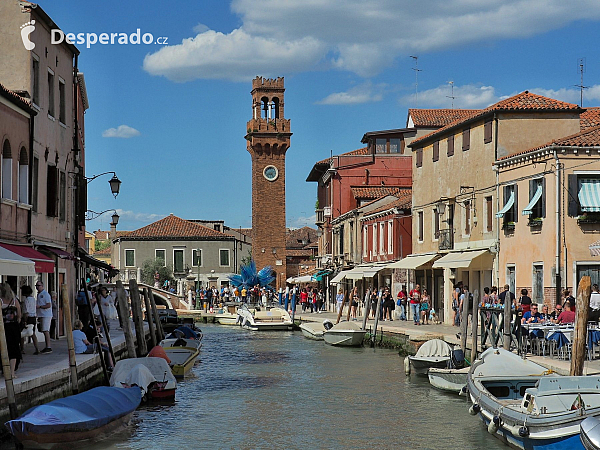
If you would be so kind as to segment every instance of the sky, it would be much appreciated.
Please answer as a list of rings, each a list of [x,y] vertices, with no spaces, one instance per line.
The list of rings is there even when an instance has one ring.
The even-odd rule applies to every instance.
[[[183,3],[158,0],[105,0],[101,2],[74,0],[42,0],[38,2],[65,33],[128,33],[152,33],[153,44],[75,44],[80,49],[79,70],[84,73],[90,106],[85,117],[87,176],[113,170],[122,181],[121,192],[115,200],[110,193],[107,175],[92,181],[88,187],[88,207],[96,212],[115,208],[120,215],[119,230],[134,230],[172,213],[186,219],[224,220],[232,228],[251,226],[251,158],[245,147],[246,122],[252,118],[251,81],[255,76],[285,77],[285,117],[291,120],[292,139],[286,158],[287,224],[292,227],[313,225],[317,184],[304,181],[316,161],[362,147],[360,140],[365,132],[405,127],[408,108],[482,108],[525,90],[579,104],[579,59],[584,58],[584,107],[600,105],[599,1],[593,0],[429,0],[192,0]],[[88,230],[108,229],[110,213],[88,223]]]

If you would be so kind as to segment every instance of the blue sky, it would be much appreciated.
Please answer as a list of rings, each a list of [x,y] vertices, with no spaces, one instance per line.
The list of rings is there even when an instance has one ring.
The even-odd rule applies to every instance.
[[[168,45],[77,45],[80,50],[79,67],[85,74],[90,106],[86,114],[86,171],[88,176],[114,170],[123,182],[117,200],[110,195],[106,176],[89,183],[88,206],[96,212],[115,207],[121,215],[119,230],[136,229],[171,213],[189,219],[223,219],[229,227],[251,226],[251,161],[244,138],[246,123],[251,117],[251,79],[255,76],[285,76],[285,117],[291,119],[293,135],[286,159],[287,221],[290,227],[313,223],[316,185],[304,181],[315,161],[361,147],[360,139],[366,131],[405,127],[408,107],[451,107],[449,80],[454,82],[454,107],[479,108],[525,90],[575,103],[579,102],[577,59],[586,57],[584,106],[600,105],[599,2],[595,0],[430,0],[422,3],[409,0],[201,0],[168,3],[163,0],[102,1],[40,0],[39,4],[66,33],[151,32],[156,37],[168,37]],[[110,215],[88,223],[88,229],[108,229]],[[419,56],[419,93],[416,101],[413,54]]]

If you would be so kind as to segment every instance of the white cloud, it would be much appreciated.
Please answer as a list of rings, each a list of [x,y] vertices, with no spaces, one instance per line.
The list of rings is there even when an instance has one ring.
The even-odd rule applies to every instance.
[[[193,31],[200,34],[201,33],[203,33],[211,29],[206,25],[201,23],[198,23],[197,25],[193,27]]]
[[[486,107],[506,97],[496,95],[494,87],[473,85],[454,86],[453,94],[450,84],[445,84],[435,88],[418,92],[418,108],[428,107],[449,108],[453,106],[456,108],[475,109]],[[401,99],[404,103],[415,104],[415,93]],[[453,103],[451,97],[455,97]]]
[[[580,104],[581,94],[579,88],[563,88],[555,90],[554,89],[534,88],[528,90],[531,92],[559,100],[576,104]],[[587,101],[587,106],[596,106],[598,101],[600,101],[600,85],[593,85],[583,90],[583,103],[585,108]],[[592,105],[588,104],[593,101]]]
[[[117,209],[117,213],[120,217],[120,220],[126,219],[125,220],[142,222],[149,223],[156,221],[165,217],[165,215],[158,214],[144,213],[131,211],[127,210]]]
[[[137,129],[130,127],[126,125],[121,125],[116,128],[110,128],[102,132],[102,137],[109,138],[130,138],[138,136],[141,134]]]
[[[308,217],[304,216],[298,217],[292,217],[288,219],[287,227],[292,229],[296,229],[301,228],[306,226],[313,227],[315,226],[316,216],[314,213],[313,215]]]
[[[383,97],[383,85],[374,86],[370,83],[365,83],[354,87],[345,92],[336,92],[315,103],[319,104],[330,105],[347,105],[381,101]]]

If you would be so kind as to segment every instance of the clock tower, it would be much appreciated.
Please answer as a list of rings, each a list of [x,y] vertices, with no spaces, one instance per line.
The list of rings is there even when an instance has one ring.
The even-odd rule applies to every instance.
[[[268,79],[257,76],[252,82],[252,118],[247,124],[247,149],[252,158],[252,255],[258,270],[270,264],[275,272],[276,288],[285,287],[286,271],[286,221],[285,198],[285,156],[290,144],[290,120],[284,118],[284,78]]]

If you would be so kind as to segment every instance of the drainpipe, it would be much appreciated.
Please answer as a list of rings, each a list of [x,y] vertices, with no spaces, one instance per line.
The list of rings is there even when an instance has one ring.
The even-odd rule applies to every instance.
[[[496,255],[494,259],[495,271],[497,280],[496,284],[500,289],[499,274],[499,258],[500,244],[499,240],[500,232],[500,218],[496,218]],[[493,118],[495,124],[494,139],[494,158],[496,162],[498,158],[498,120],[497,115],[495,112]],[[496,211],[500,211],[500,201],[499,178],[499,167],[495,165],[496,179],[496,197],[497,207]]]
[[[29,144],[29,162],[28,171],[29,175],[28,186],[28,203],[33,206],[32,186],[33,188],[33,171],[34,149],[34,120],[35,114],[31,113],[30,114]],[[32,233],[32,208],[29,207],[27,217],[28,215],[27,228],[27,237],[31,239]],[[38,165],[38,179],[39,177],[39,163]],[[39,193],[39,187],[38,190]]]
[[[559,304],[561,299],[561,281],[560,258],[560,249],[561,235],[560,224],[561,214],[560,181],[560,162],[558,156],[558,152],[554,149],[554,156],[556,163],[555,177],[556,211],[555,219],[556,233],[555,277],[555,281],[556,291],[555,295],[556,299],[556,304]]]

